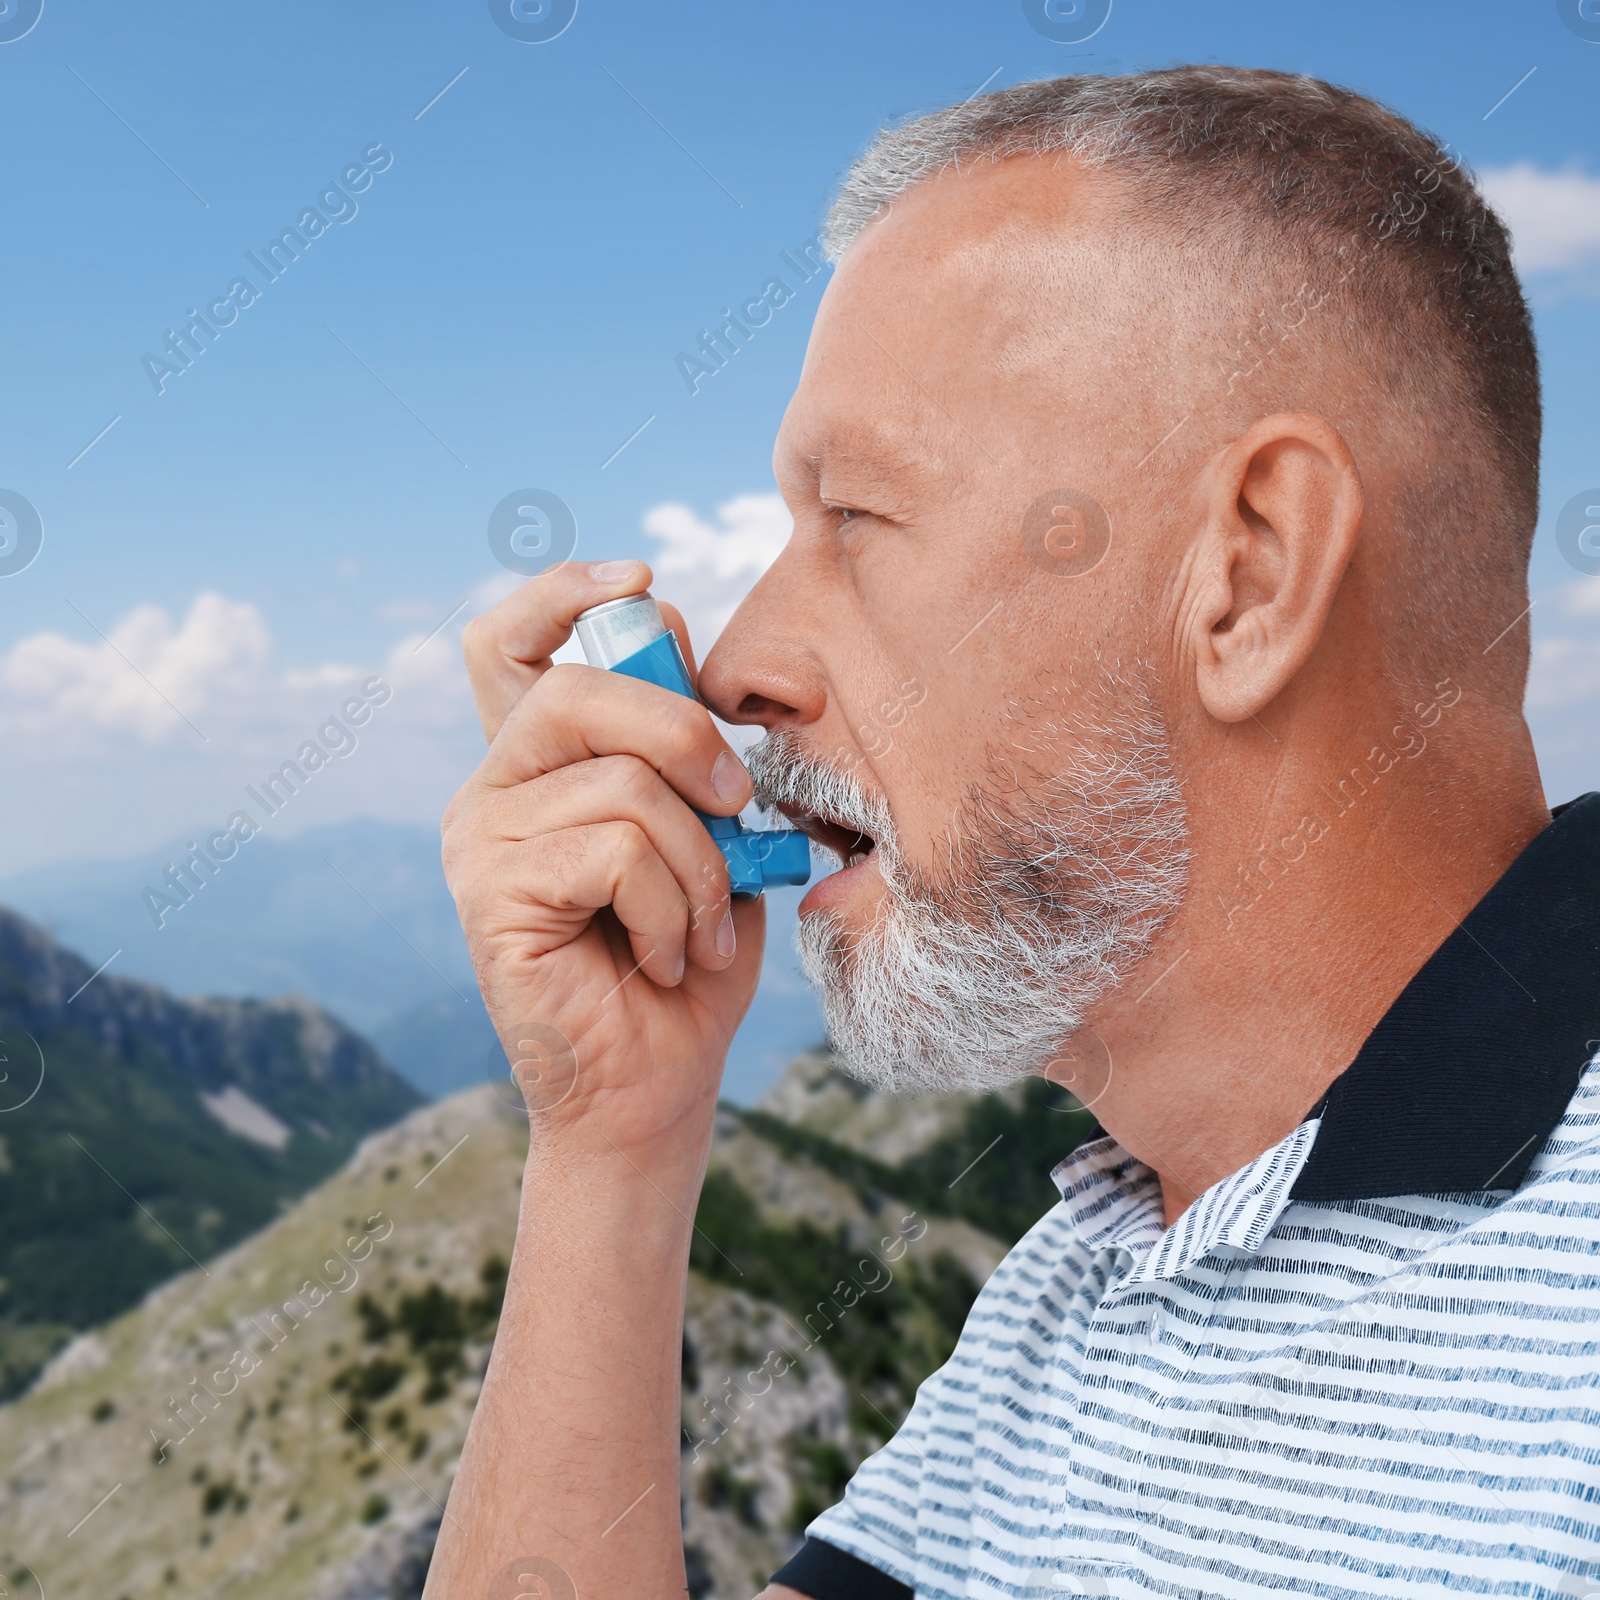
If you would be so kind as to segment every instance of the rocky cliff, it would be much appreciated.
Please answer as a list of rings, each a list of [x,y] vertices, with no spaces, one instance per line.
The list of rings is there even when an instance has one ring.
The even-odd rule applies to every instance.
[[[263,1226],[289,1201],[339,1169],[363,1135],[398,1119],[420,1103],[421,1096],[387,1067],[369,1044],[327,1013],[305,1001],[181,1000],[154,986],[100,973],[31,923],[0,909],[0,1232],[0,1395],[14,1391],[68,1333],[94,1325],[137,1301],[146,1290]]]

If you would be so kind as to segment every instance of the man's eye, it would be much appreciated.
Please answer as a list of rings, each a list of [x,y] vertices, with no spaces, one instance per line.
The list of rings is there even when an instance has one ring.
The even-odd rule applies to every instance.
[[[823,500],[822,504],[826,515],[837,528],[858,521],[864,522],[881,520],[881,514],[862,507]]]

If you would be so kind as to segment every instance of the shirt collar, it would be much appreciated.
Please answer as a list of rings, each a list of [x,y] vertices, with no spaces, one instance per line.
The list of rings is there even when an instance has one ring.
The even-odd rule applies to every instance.
[[[1292,1188],[1296,1201],[1330,1202],[1404,1194],[1514,1190],[1567,1107],[1600,1036],[1600,792],[1566,803],[1407,984],[1320,1105],[1320,1130]]]
[[[1165,1227],[1158,1175],[1107,1137],[1083,1145],[1053,1170],[1075,1236],[1087,1247],[1145,1251],[1133,1278],[1171,1278],[1220,1245],[1253,1253],[1291,1201],[1332,1202],[1414,1193],[1458,1193],[1515,1189],[1563,1114],[1600,1036],[1600,792],[1556,808],[1552,820],[1413,977],[1316,1109],[1289,1136],[1205,1192],[1170,1229]]]
[[[1206,1190],[1171,1228],[1165,1227],[1160,1182],[1155,1172],[1108,1137],[1079,1148],[1051,1173],[1062,1194],[1074,1234],[1089,1249],[1119,1248],[1141,1256],[1126,1280],[1130,1283],[1175,1277],[1220,1247],[1253,1254],[1267,1238],[1290,1199],[1294,1183],[1317,1139],[1318,1123],[1312,1118],[1250,1163]]]

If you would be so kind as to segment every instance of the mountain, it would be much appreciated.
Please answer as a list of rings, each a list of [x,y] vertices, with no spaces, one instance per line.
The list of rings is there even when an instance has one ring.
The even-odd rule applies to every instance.
[[[183,1001],[151,985],[101,974],[28,921],[0,908],[0,1261],[0,1394],[16,1389],[67,1334],[113,1316],[172,1273],[203,1261],[273,1219],[284,1203],[319,1183],[346,1161],[362,1136],[410,1112],[422,1098],[363,1039],[304,999]]]
[[[415,1600],[490,1347],[516,1219],[527,1120],[486,1086],[427,1107],[364,1142],[347,1166],[250,1239],[158,1289],[140,1306],[62,1350],[27,1395],[0,1410],[0,1569],[24,1596],[176,1595],[211,1600]],[[893,1432],[922,1378],[947,1355],[975,1293],[1017,1234],[1056,1200],[1047,1170],[1093,1128],[1093,1117],[1037,1081],[988,1097],[883,1097],[850,1084],[820,1052],[800,1059],[758,1108],[720,1108],[691,1265],[684,1349],[682,1492],[691,1593],[702,1600],[748,1600],[796,1545],[803,1522],[836,1497],[858,1461]]]
[[[178,898],[162,881],[168,864],[182,865],[188,836],[139,859],[80,861],[38,868],[0,882],[0,901],[16,907],[97,964],[111,957],[117,974],[138,976],[184,994],[304,995],[371,1038],[388,1061],[429,1097],[485,1082],[491,1059],[503,1070],[440,865],[438,831],[434,826],[360,819],[281,838],[267,834],[251,840],[212,873],[191,873],[188,899],[174,908],[148,908],[147,891]],[[808,986],[797,970],[791,947],[799,890],[769,891],[769,934],[762,986],[730,1053],[724,1093],[741,1104],[755,1100],[794,1054],[821,1041],[825,1028]]]

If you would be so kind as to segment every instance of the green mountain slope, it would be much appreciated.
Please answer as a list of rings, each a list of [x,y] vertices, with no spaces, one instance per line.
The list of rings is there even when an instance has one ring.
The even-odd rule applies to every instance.
[[[418,1595],[488,1354],[515,1227],[527,1122],[487,1087],[426,1108],[367,1140],[343,1169],[250,1239],[151,1294],[143,1305],[61,1351],[29,1394],[0,1410],[0,1575],[17,1595],[225,1597],[238,1600],[409,1600]],[[855,1117],[835,1117],[830,1137],[805,1125],[807,1111],[833,1090],[825,1057],[799,1061],[761,1112],[719,1111],[691,1270],[685,1337],[681,1492],[691,1593],[714,1600],[749,1600],[797,1543],[801,1526],[838,1494],[857,1462],[893,1432],[923,1377],[948,1353],[971,1299],[1011,1242],[970,1217],[1023,1214],[999,1157],[1051,1127],[1045,1169],[1066,1154],[1088,1119],[1032,1107],[1028,1088],[936,1106],[857,1093]],[[1045,1178],[1029,1222],[1055,1197]]]
[[[305,1001],[181,1001],[152,986],[102,976],[22,918],[0,913],[0,1218],[0,1394],[15,1390],[70,1330],[92,1326],[135,1302],[149,1288],[270,1222],[284,1204],[344,1164],[361,1136],[406,1114],[422,1097],[388,1068],[365,1041]]]

